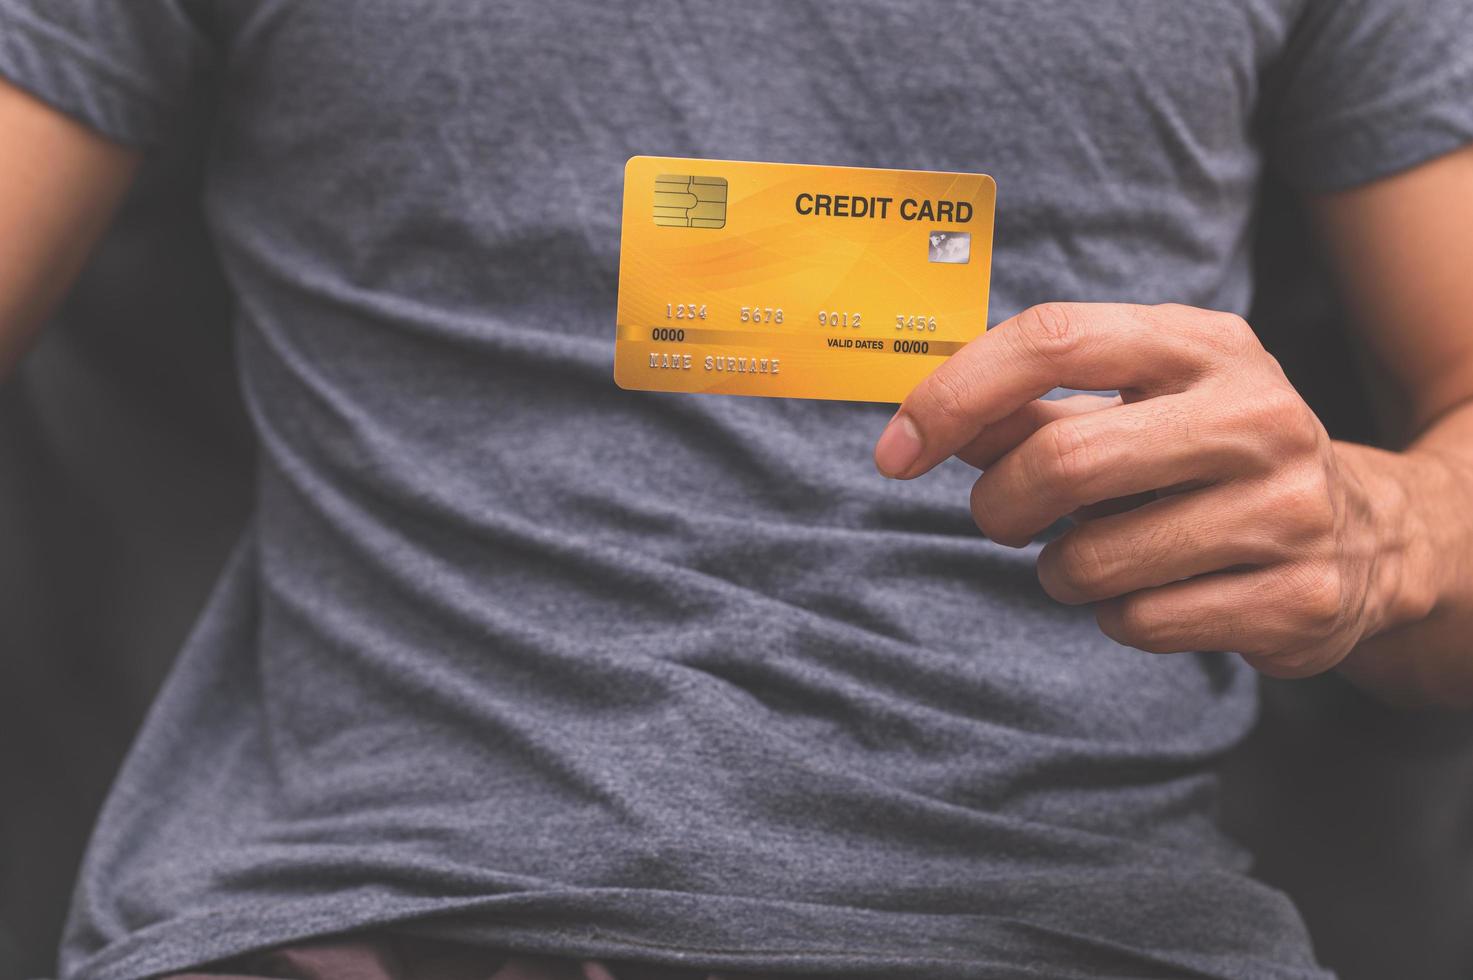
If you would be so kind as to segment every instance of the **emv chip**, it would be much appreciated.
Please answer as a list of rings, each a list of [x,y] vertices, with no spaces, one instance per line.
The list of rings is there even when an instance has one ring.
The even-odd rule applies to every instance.
[[[653,217],[658,226],[720,229],[725,226],[728,184],[725,178],[705,176],[667,175],[655,177]]]

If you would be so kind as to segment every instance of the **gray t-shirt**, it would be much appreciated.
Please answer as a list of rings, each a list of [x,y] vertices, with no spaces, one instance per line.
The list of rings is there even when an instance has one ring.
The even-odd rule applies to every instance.
[[[1044,299],[1171,301],[1245,312],[1254,190],[1267,166],[1308,191],[1347,186],[1401,169],[1473,139],[1473,17],[1468,0],[809,0],[527,0],[0,0],[0,73],[114,138],[144,146],[163,137],[185,90],[210,71],[221,91],[205,207],[235,294],[241,383],[260,438],[257,514],[118,777],[82,870],[60,964],[64,977],[127,980],[301,937],[381,924],[530,950],[722,967],[901,977],[1323,977],[1288,899],[1247,877],[1245,856],[1214,825],[1215,765],[1255,716],[1254,676],[1232,655],[1147,656],[1110,643],[1085,610],[1054,605],[1036,585],[1033,548],[1012,552],[980,538],[965,506],[972,473],[955,461],[915,484],[886,483],[870,464],[886,406],[628,393],[611,382],[621,165],[634,153],[991,172],[1000,184],[992,320]]]

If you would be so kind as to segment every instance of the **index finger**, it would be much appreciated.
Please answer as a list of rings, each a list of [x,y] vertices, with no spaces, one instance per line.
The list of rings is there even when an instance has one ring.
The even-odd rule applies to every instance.
[[[1236,341],[1238,332],[1252,333],[1237,317],[1184,307],[1168,308],[1110,304],[1047,304],[1026,310],[963,347],[913,389],[876,444],[875,461],[883,475],[903,480],[921,475],[966,446],[986,427],[1056,387],[1090,390],[1116,390],[1136,397],[1182,390],[1204,371],[1212,353],[1203,340],[1210,336]]]

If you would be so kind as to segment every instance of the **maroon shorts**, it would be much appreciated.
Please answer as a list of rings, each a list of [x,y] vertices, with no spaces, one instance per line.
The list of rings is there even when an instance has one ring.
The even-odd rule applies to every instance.
[[[300,943],[249,954],[185,972],[166,975],[160,980],[729,980],[784,980],[776,975],[695,970],[613,961],[597,961],[523,955],[446,941],[370,933]]]

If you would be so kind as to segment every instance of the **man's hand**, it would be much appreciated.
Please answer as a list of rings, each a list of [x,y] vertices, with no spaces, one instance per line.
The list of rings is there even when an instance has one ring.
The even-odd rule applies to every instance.
[[[1155,653],[1201,650],[1238,651],[1255,667],[1273,676],[1304,676],[1330,669],[1368,636],[1427,615],[1435,597],[1435,586],[1422,575],[1429,538],[1407,503],[1411,460],[1389,453],[1334,442],[1241,317],[1190,308],[1052,304],[1027,310],[964,347],[914,390],[876,444],[875,463],[886,476],[907,479],[923,474],[953,454],[984,470],[972,491],[971,508],[979,528],[996,542],[1019,548],[1061,517],[1074,516],[1078,525],[1041,551],[1037,573],[1050,596],[1069,604],[1095,602],[1100,628],[1116,641]],[[1038,397],[1060,387],[1120,391],[1121,398],[1086,396],[1043,402]]]

